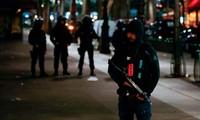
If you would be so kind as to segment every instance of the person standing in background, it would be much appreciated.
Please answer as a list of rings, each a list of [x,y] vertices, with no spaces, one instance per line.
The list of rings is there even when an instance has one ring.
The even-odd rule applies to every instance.
[[[37,60],[39,57],[39,64],[40,72],[40,76],[43,77],[48,76],[45,72],[45,67],[44,63],[45,59],[44,59],[46,52],[46,37],[45,32],[41,29],[43,24],[43,20],[39,19],[37,20],[35,20],[34,23],[33,27],[30,32],[28,38],[28,42],[33,46],[32,51],[30,51],[32,61],[31,62],[31,67],[32,77],[35,77],[36,75],[36,66]]]
[[[91,69],[90,74],[92,76],[96,75],[94,73],[94,69],[95,69],[93,57],[94,47],[92,43],[93,39],[99,39],[98,35],[96,33],[93,28],[92,19],[88,16],[84,16],[82,20],[82,24],[78,30],[76,31],[75,35],[75,39],[78,39],[80,36],[80,47],[78,48],[78,52],[80,56],[79,63],[78,65],[79,71],[78,75],[82,75],[82,73],[84,61],[85,52],[87,51],[88,53],[89,61],[90,71]]]
[[[126,25],[126,23],[124,21],[120,20],[118,20],[116,24],[116,29],[113,34],[112,39],[112,44],[114,48],[114,56],[113,56],[115,60],[118,60],[114,62],[118,62],[117,61],[119,62],[119,59],[124,55],[126,48],[126,44],[127,42],[125,38],[126,38],[125,32],[124,32]]]
[[[66,26],[65,27],[66,22],[66,18],[62,16],[60,16],[57,18],[57,22],[55,26],[50,32],[50,39],[54,46],[54,76],[58,76],[59,60],[61,56],[61,61],[63,68],[63,75],[70,75],[70,73],[68,71],[68,64],[67,60],[68,56],[68,47],[71,43],[73,39],[70,33],[70,32]]]
[[[117,52],[122,50],[125,48],[120,48],[124,46],[123,44],[125,44],[124,37],[125,37],[124,34],[124,30],[126,26],[126,23],[124,21],[120,20],[118,20],[116,24],[116,29],[113,34],[112,39],[112,44],[115,49],[115,53],[117,50]]]

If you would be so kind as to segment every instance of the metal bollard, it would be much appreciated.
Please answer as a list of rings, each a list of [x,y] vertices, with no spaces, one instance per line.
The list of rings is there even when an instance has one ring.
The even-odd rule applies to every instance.
[[[195,53],[194,66],[194,78],[195,82],[200,82],[200,50],[196,50]]]
[[[175,72],[177,71],[174,70],[175,66],[175,59],[173,54],[171,60],[170,64],[171,62],[170,67],[170,72],[172,77],[187,77],[188,75],[186,72],[186,66],[185,61],[182,54],[181,59],[180,63],[181,61],[180,66],[180,75],[176,75]]]

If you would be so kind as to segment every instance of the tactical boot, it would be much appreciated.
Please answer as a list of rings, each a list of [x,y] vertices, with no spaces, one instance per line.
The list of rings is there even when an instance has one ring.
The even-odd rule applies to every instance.
[[[69,75],[71,74],[67,71],[65,71],[64,70],[63,75]]]
[[[41,72],[40,75],[40,77],[47,77],[49,75],[45,72]]]
[[[79,70],[78,76],[81,76],[82,74],[82,70]]]
[[[58,76],[58,71],[55,71],[53,75],[56,76]]]
[[[91,69],[90,76],[95,76],[94,70],[92,70]]]

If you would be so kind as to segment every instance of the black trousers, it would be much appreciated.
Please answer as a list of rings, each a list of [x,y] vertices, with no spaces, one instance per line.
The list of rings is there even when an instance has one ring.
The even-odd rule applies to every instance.
[[[93,47],[89,47],[85,48],[81,47],[80,46],[79,51],[79,52],[80,57],[78,67],[81,71],[83,68],[85,54],[86,50],[88,53],[89,61],[89,65],[91,70],[94,70],[95,67],[94,66],[93,53],[94,55],[94,48]]]
[[[39,59],[39,62],[40,74],[44,74],[45,72],[44,62],[45,60],[44,61],[45,52],[43,51],[38,50],[40,49],[35,48],[34,47],[32,51],[30,51],[32,61],[31,62],[31,69],[32,75],[35,75],[36,73],[36,67],[37,59]]]
[[[68,68],[68,64],[67,60],[68,56],[68,51],[67,47],[62,47],[56,46],[54,50],[54,68],[55,72],[58,72],[59,65],[59,61],[61,58],[61,62],[63,67],[63,72],[66,72]]]

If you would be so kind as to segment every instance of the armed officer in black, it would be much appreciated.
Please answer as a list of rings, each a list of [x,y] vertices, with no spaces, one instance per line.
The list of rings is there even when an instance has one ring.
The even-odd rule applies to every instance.
[[[120,120],[132,120],[135,118],[132,116],[136,115],[137,119],[138,120],[150,120],[151,114],[151,109],[150,96],[156,86],[159,79],[160,74],[158,57],[157,56],[156,52],[152,46],[150,44],[143,41],[143,24],[138,20],[132,20],[128,25],[125,31],[124,36],[124,40],[126,43],[123,48],[124,48],[123,52],[118,52],[116,53],[109,62],[113,64],[109,64],[108,72],[112,79],[118,84],[119,88],[117,92],[119,96],[119,101],[118,105],[119,113]],[[146,96],[141,95],[139,91],[131,84],[127,80],[124,73],[126,73],[129,78],[136,83],[136,84],[142,91],[146,93]],[[116,69],[116,65],[120,70]]]
[[[66,18],[62,17],[64,16],[59,16],[57,20],[57,23],[53,29],[51,30],[50,35],[50,39],[54,46],[55,46],[54,51],[54,76],[58,76],[59,60],[61,56],[61,60],[63,68],[63,75],[70,75],[70,73],[68,71],[68,65],[67,61],[68,55],[68,47],[71,43],[72,41],[72,37],[68,29],[65,25],[66,21]]]
[[[95,75],[94,73],[94,69],[95,69],[93,57],[94,47],[92,43],[93,39],[99,39],[99,38],[95,31],[94,31],[91,18],[89,16],[85,16],[82,20],[82,24],[80,28],[76,31],[75,35],[75,39],[80,38],[80,48],[79,46],[78,51],[80,56],[78,68],[79,68],[79,72],[78,75],[82,75],[82,73],[84,61],[85,52],[87,51],[88,53],[89,61],[90,71],[91,69],[90,75]]]
[[[31,51],[30,52],[32,61],[31,62],[31,67],[32,77],[35,77],[36,75],[36,67],[37,59],[39,59],[40,76],[48,76],[45,72],[44,61],[45,61],[44,59],[46,51],[46,39],[45,32],[41,29],[43,24],[43,20],[42,20],[39,19],[34,21],[34,25],[29,34],[28,39],[29,45],[30,43],[33,47]]]

